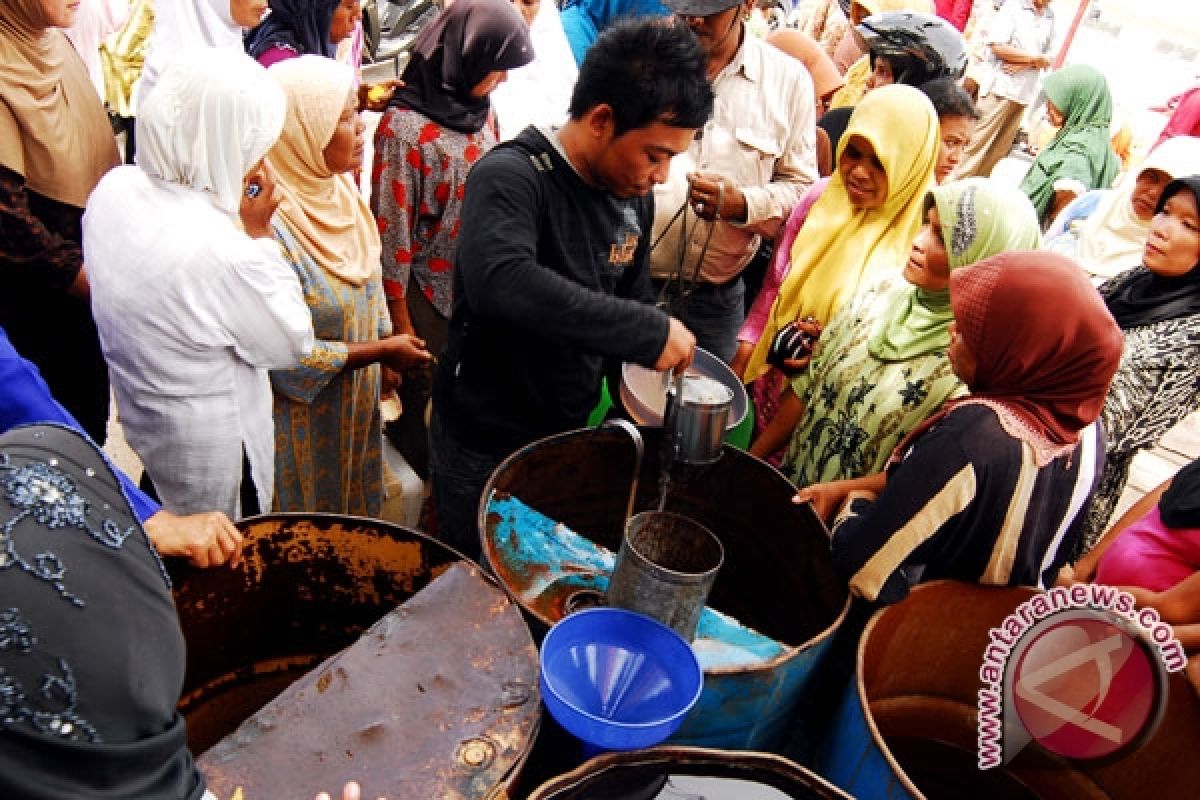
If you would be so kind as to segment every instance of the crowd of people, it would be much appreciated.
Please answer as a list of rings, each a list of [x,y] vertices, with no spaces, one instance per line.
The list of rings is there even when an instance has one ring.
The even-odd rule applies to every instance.
[[[1028,587],[1091,579],[1127,586],[1200,649],[1200,556],[1194,467],[1109,526],[1134,457],[1200,404],[1200,138],[1191,94],[1147,156],[1125,172],[1111,144],[1112,100],[1104,74],[1082,63],[1050,70],[1056,20],[1049,0],[989,3],[869,0],[806,3],[796,26],[765,34],[755,0],[574,3],[561,19],[550,1],[452,0],[420,31],[400,80],[373,87],[362,80],[359,0],[207,0],[121,4],[121,0],[0,0],[0,352],[0,484],[11,516],[0,532],[0,656],[5,714],[0,716],[0,794],[27,797],[205,797],[174,707],[182,680],[182,642],[160,556],[187,558],[203,568],[239,563],[241,536],[232,520],[271,510],[380,516],[384,487],[382,400],[398,392],[403,412],[387,433],[431,490],[425,529],[470,558],[480,558],[478,511],[486,479],[517,448],[584,424],[622,361],[672,373],[688,369],[699,346],[725,361],[750,388],[756,420],[752,453],[777,464],[831,530],[831,556],[854,594],[868,601],[898,602],[915,582],[936,578]],[[1041,92],[1055,132],[1017,187],[989,176]],[[104,456],[111,401],[145,472],[139,487]],[[126,664],[121,646],[160,629],[152,657]],[[366,109],[379,111],[371,164],[364,164]],[[490,102],[512,72],[522,94]],[[124,166],[113,128],[128,129]],[[548,76],[575,79],[567,94]]]

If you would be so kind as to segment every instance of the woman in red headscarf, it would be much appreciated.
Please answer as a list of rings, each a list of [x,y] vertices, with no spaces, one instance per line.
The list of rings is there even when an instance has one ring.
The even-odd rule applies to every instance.
[[[1079,512],[1090,497],[1104,459],[1095,423],[1123,351],[1120,330],[1080,268],[1068,258],[1045,252],[1010,252],[953,272],[950,285],[954,321],[949,356],[953,369],[972,392],[947,404],[899,444],[884,474],[810,487],[797,494],[797,501],[813,500],[819,511],[846,500],[833,527],[832,554],[853,592],[869,600],[892,602],[902,599],[911,583],[944,577],[994,585],[1049,585],[1074,551],[1083,523]]]

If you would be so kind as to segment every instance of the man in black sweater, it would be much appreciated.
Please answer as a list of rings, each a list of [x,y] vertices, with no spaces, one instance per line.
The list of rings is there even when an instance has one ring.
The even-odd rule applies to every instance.
[[[652,187],[665,179],[671,157],[684,150],[712,112],[713,95],[706,77],[706,56],[687,27],[659,18],[618,23],[604,32],[587,54],[572,97],[569,122],[556,131],[528,128],[515,139],[496,147],[479,161],[468,176],[455,266],[453,307],[447,344],[435,374],[431,439],[431,474],[438,537],[475,559],[481,553],[476,518],[483,487],[494,468],[510,453],[536,439],[582,426],[597,401],[606,362],[630,361],[661,370],[686,369],[694,354],[695,339],[682,323],[654,307],[647,262],[653,214]]]

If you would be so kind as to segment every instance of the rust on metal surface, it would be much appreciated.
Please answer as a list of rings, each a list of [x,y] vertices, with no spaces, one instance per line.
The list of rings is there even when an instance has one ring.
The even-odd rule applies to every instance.
[[[601,754],[572,771],[548,781],[528,794],[528,800],[605,800],[666,797],[697,797],[693,794],[659,793],[670,776],[711,780],[703,796],[721,800],[740,800],[745,797],[785,797],[794,800],[852,800],[849,796],[808,769],[778,755],[748,751],[728,751],[694,747],[662,746],[638,751]]]
[[[530,750],[540,720],[540,696],[537,689],[537,651],[518,608],[474,567],[462,562],[450,566],[409,601],[377,621],[352,645],[300,679],[197,760],[216,795],[227,798],[240,786],[246,800],[312,796],[316,790],[353,778],[361,782],[367,795],[395,798],[484,798],[497,791]]]

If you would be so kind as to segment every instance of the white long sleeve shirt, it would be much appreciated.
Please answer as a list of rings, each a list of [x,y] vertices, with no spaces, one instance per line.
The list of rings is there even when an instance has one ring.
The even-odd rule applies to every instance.
[[[713,115],[688,150],[672,159],[668,180],[655,188],[655,218],[653,240],[660,242],[651,255],[652,273],[659,278],[674,274],[679,262],[681,224],[677,221],[667,230],[667,226],[688,196],[687,174],[695,171],[720,174],[732,180],[745,196],[748,214],[744,223],[718,222],[699,274],[703,281],[720,284],[736,278],[754,254],[762,236],[774,236],[801,195],[817,180],[813,83],[801,62],[748,34],[734,58],[713,81],[715,99]],[[710,226],[688,213],[688,240],[684,265],[689,276],[702,250]]]
[[[252,239],[205,194],[151,178],[135,166],[111,171],[91,194],[83,222],[85,262],[91,286],[92,307],[126,438],[142,460],[167,509],[181,515],[217,509],[238,517],[243,448],[248,457],[261,508],[270,509],[274,476],[272,396],[267,369],[291,367],[314,346],[312,320],[298,280],[272,239]]]

